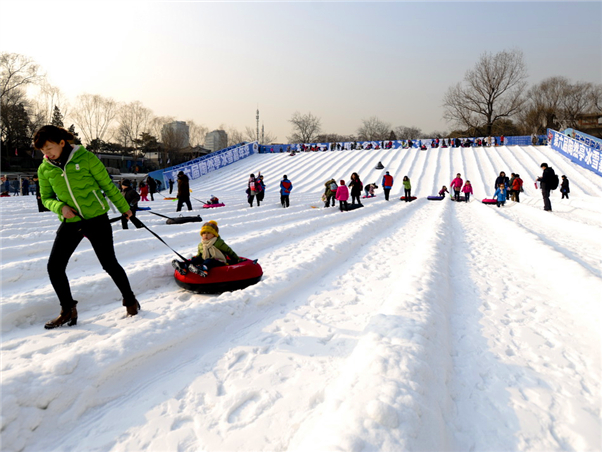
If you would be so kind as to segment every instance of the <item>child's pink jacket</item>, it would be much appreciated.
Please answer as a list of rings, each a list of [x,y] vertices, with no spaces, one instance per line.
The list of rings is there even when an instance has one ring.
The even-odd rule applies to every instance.
[[[336,191],[335,199],[339,201],[347,201],[349,198],[349,191],[347,186],[345,185],[339,185]]]
[[[472,185],[467,185],[465,184],[462,190],[463,193],[469,193],[473,194]]]

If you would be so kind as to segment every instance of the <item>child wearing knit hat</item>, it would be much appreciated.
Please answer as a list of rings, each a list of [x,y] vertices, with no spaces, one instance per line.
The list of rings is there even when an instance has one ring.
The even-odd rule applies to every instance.
[[[240,260],[238,256],[223,240],[219,235],[219,228],[216,221],[209,221],[204,224],[201,229],[200,234],[202,238],[201,242],[198,246],[198,254],[192,258],[187,262],[183,262],[176,260],[172,260],[172,264],[183,276],[189,271],[205,277],[211,268],[234,264],[238,263]]]

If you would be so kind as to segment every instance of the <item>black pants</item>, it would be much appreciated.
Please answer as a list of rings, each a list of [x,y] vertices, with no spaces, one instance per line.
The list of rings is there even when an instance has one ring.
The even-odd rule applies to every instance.
[[[454,192],[455,200],[459,202],[460,200],[460,190],[458,189],[459,190],[454,189]]]
[[[348,205],[347,201],[343,201],[341,200],[339,201],[340,211],[346,211],[347,209],[347,205]]]
[[[178,199],[177,208],[177,212],[181,211],[182,207],[185,202],[187,206],[189,211],[192,211],[191,200],[190,202],[190,197],[179,197]]]
[[[385,200],[389,201],[389,195],[391,188],[384,188],[383,190],[384,192]]]
[[[411,202],[411,189],[405,189],[404,187],[405,197],[405,201],[407,202]]]
[[[470,194],[470,192],[466,192],[465,195],[465,201],[468,202],[469,202]]]
[[[551,204],[549,197],[550,193],[550,189],[546,187],[546,183],[542,183],[541,186],[542,195],[544,203],[544,210],[549,211],[553,210],[552,209]]]
[[[332,201],[332,206],[335,206],[335,195],[333,194],[331,195],[326,197],[325,206],[326,207],[330,207]]]
[[[248,195],[248,202],[251,208],[253,205],[253,201],[256,197],[256,193],[254,192],[253,192]],[[258,198],[257,201],[257,206],[260,206],[260,202]]]
[[[128,229],[128,221],[129,221],[126,216],[122,216],[121,219],[122,228],[125,230],[126,229]],[[131,208],[132,213],[132,217],[135,217],[136,215],[136,210],[135,208]]]
[[[361,205],[360,196],[360,194],[358,193],[352,193],[351,196],[352,201],[350,202],[353,204],[355,204],[355,200],[357,200],[357,203]]]
[[[43,204],[41,200],[41,198],[36,196],[37,198],[38,211],[40,212],[49,211]]]
[[[64,310],[70,309],[77,303],[73,299],[68,279],[66,273],[66,268],[70,258],[84,237],[89,240],[97,257],[103,268],[111,277],[121,292],[124,306],[131,306],[137,303],[136,299],[124,270],[118,262],[114,252],[112,229],[107,215],[104,214],[95,218],[72,223],[62,223],[58,230],[48,262],[47,268],[51,283],[59,299],[61,306]]]
[[[288,207],[290,206],[289,199],[289,195],[281,195],[281,203],[283,207]]]
[[[562,194],[561,200],[562,199],[569,199],[568,193],[567,193],[563,191]]]
[[[154,201],[153,193],[154,195],[155,191],[154,191],[150,191],[149,194],[152,202],[153,201]]]

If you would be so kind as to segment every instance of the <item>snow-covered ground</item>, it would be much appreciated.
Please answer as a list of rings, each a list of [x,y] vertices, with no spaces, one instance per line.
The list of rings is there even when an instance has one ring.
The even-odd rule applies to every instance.
[[[1,358],[1,451],[522,451],[599,450],[601,446],[601,396],[602,179],[545,147],[503,148],[366,151],[255,155],[191,183],[192,196],[204,201],[213,193],[227,204],[224,208],[205,210],[193,199],[194,213],[218,222],[222,237],[239,255],[258,259],[264,270],[263,281],[246,289],[217,296],[191,294],[175,285],[171,261],[176,255],[144,229],[113,227],[116,251],[143,309],[137,317],[126,318],[117,289],[98,263],[88,243],[83,241],[67,269],[80,314],[77,326],[47,331],[42,326],[60,311],[45,269],[58,221],[53,213],[38,213],[33,197],[1,198],[2,353]],[[383,171],[373,169],[380,160],[396,179],[390,202],[385,202],[381,190],[360,209],[343,213],[320,202],[324,182],[331,178],[348,180],[351,172],[358,172],[365,183],[380,183]],[[198,245],[200,224],[169,225],[161,218],[142,211],[138,217],[178,252],[191,256]],[[570,200],[561,200],[557,189],[552,196],[553,213],[543,211],[541,195],[533,183],[544,161],[571,181]],[[491,195],[498,172],[518,172],[526,183],[521,202],[499,208],[478,202]],[[459,172],[473,183],[475,197],[469,204],[426,200]],[[264,173],[268,191],[262,207],[247,207],[244,190],[249,173]],[[281,209],[277,187],[284,173],[294,182],[290,209]],[[176,203],[159,196],[149,204],[155,212],[175,216]],[[402,176],[409,175],[417,201],[400,202]]]

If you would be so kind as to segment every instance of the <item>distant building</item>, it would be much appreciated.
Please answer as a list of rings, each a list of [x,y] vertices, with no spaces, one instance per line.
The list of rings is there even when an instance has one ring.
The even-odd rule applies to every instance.
[[[168,123],[163,126],[161,132],[161,139],[163,144],[170,149],[180,149],[190,147],[189,130],[189,126],[183,121],[173,121],[175,122]]]
[[[206,135],[205,140],[205,148],[209,149],[213,152],[223,149],[227,147],[228,140],[227,133],[222,130],[214,130]]]

